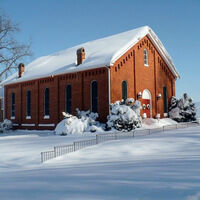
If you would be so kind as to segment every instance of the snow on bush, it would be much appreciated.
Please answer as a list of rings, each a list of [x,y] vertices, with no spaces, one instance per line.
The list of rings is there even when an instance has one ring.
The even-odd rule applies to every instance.
[[[101,124],[95,120],[98,118],[98,115],[99,114],[88,111],[81,111],[78,109],[76,109],[77,113],[77,116],[74,116],[68,113],[63,112],[63,115],[65,119],[60,122],[56,127],[55,132],[58,135],[77,134],[82,134],[85,132],[91,132],[102,131]]]
[[[0,125],[0,131],[3,132],[7,130],[13,129],[12,128],[12,121],[11,121],[7,119],[5,119]]]
[[[107,118],[106,128],[109,130],[113,128],[120,131],[130,131],[136,128],[138,128],[142,126],[142,120],[140,116],[140,109],[141,105],[140,101],[135,101],[135,103],[133,105],[134,99],[130,98],[128,98],[124,103],[123,99],[122,101],[117,101],[114,103],[110,105],[111,109],[111,113]]]
[[[177,121],[178,122],[184,122],[195,121],[196,119],[196,111],[195,104],[193,102],[192,98],[188,97],[189,96],[185,93],[184,93],[182,98],[181,99],[177,99],[177,98],[173,96],[171,99],[169,110],[169,117]]]

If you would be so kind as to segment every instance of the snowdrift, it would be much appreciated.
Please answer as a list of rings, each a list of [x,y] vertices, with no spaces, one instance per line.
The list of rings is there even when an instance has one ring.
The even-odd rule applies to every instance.
[[[77,134],[82,134],[85,132],[97,132],[95,131],[102,132],[103,130],[102,125],[97,121],[96,120],[99,114],[88,111],[81,111],[78,109],[76,109],[77,113],[77,116],[74,116],[67,113],[63,112],[63,116],[66,118],[60,122],[57,126],[55,130],[55,133],[58,135]]]

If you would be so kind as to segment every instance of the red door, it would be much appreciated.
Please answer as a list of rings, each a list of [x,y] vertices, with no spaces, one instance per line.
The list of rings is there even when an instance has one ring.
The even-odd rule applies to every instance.
[[[146,113],[146,117],[149,118],[150,118],[150,99],[142,99],[141,102],[142,110],[141,111],[141,115],[144,115],[142,114]]]

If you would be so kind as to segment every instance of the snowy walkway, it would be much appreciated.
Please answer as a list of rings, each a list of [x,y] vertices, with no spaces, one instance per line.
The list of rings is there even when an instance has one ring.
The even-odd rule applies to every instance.
[[[134,140],[123,140],[107,142],[78,151],[56,159],[51,160],[44,164],[40,164],[35,158],[36,153],[40,152],[42,144],[48,148],[61,140],[68,137],[50,136],[43,137],[37,136],[27,136],[24,138],[13,138],[12,144],[4,137],[0,137],[1,154],[0,163],[0,199],[5,200],[15,199],[16,200],[47,200],[64,200],[69,199],[82,200],[111,199],[116,200],[120,199],[141,200],[180,200],[200,200],[200,127],[194,127],[150,135],[148,136],[135,138]],[[10,155],[9,159],[4,158],[6,152],[10,152],[6,156]],[[15,163],[20,163],[15,169]],[[38,145],[34,144],[37,140]],[[31,157],[34,159],[30,162]]]

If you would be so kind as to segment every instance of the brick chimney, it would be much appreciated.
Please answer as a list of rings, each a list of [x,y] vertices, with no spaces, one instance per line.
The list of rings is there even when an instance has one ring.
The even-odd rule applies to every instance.
[[[82,64],[82,63],[85,58],[85,50],[82,46],[82,48],[79,48],[77,51],[77,66],[81,64]]]
[[[18,67],[18,77],[20,78],[24,72],[25,71],[25,67],[24,63],[20,63]]]

